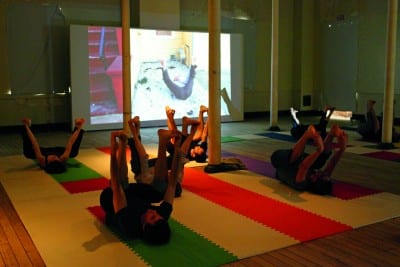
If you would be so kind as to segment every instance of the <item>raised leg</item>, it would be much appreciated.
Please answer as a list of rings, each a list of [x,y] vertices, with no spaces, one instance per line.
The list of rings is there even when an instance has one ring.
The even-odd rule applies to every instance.
[[[290,162],[294,162],[303,154],[308,141],[309,140],[313,140],[316,147],[316,150],[305,158],[300,164],[299,168],[296,175],[296,183],[301,182],[305,180],[309,169],[312,165],[317,159],[322,152],[324,148],[323,142],[321,136],[318,134],[313,125],[310,125],[308,129],[298,141],[293,148],[290,160]]]

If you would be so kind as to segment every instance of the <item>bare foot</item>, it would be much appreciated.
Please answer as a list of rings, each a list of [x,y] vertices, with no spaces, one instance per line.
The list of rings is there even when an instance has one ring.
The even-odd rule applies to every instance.
[[[319,135],[314,126],[313,125],[309,125],[308,129],[307,130],[304,134],[306,135],[306,137],[310,139],[314,139],[315,137]]]
[[[202,105],[200,107],[200,112],[208,112],[208,108],[206,106]]]
[[[135,116],[132,120],[132,121],[134,124],[136,128],[137,133],[139,133],[140,127],[140,118],[139,116]]]
[[[160,60],[160,63],[163,69],[166,67],[165,60],[161,59],[163,60]]]
[[[126,144],[127,142],[128,137],[127,137],[126,133],[122,130],[118,131],[117,130],[116,134],[118,138],[119,139],[121,144]]]
[[[338,137],[342,136],[343,134],[343,130],[341,130],[337,124],[333,124],[331,127],[330,132],[333,136]]]
[[[135,117],[128,120],[128,125],[130,129],[131,133],[132,134],[134,138],[139,138],[140,132],[140,118],[139,116],[135,116]]]
[[[78,128],[81,128],[85,122],[85,119],[83,118],[77,118],[79,119],[75,119],[74,124],[75,122],[75,126]]]
[[[168,118],[172,120],[173,119],[174,119],[175,112],[176,111],[168,106],[166,106],[165,109],[167,117]]]
[[[23,118],[22,120],[23,124],[29,127],[31,127],[31,119],[27,118]]]

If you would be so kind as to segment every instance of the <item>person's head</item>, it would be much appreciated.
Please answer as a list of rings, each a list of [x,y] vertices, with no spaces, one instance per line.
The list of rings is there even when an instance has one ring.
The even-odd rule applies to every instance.
[[[199,163],[206,162],[207,158],[206,151],[200,146],[196,146],[190,151],[191,157],[197,162],[201,162]]]
[[[62,173],[66,171],[66,167],[65,163],[57,156],[55,155],[48,155],[46,158],[46,163],[44,169],[47,173],[52,174],[57,174]]]
[[[149,244],[158,245],[164,244],[168,242],[170,238],[170,233],[171,233],[169,225],[167,221],[156,211],[152,209],[148,209],[145,214],[143,214],[141,219],[142,223],[143,231],[143,240]]]

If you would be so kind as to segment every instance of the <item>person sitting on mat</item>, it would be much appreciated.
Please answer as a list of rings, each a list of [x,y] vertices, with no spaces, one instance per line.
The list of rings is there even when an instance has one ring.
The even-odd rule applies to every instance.
[[[159,138],[158,157],[154,171],[153,182],[150,178],[144,183],[128,183],[128,170],[126,156],[126,150],[128,137],[124,131],[115,131],[111,133],[110,180],[110,187],[105,188],[100,195],[100,204],[106,214],[106,223],[115,226],[122,233],[125,238],[134,239],[141,239],[150,244],[157,245],[167,243],[170,239],[171,231],[168,222],[173,209],[173,204],[175,191],[177,180],[183,168],[184,157],[177,146],[176,149],[177,153],[174,155],[170,174],[168,171],[166,159],[166,146],[169,139],[174,137],[178,142],[181,137],[180,133],[159,128],[158,133]],[[162,191],[153,186],[157,183],[166,185]],[[142,175],[149,177],[147,168],[145,174],[143,171]]]
[[[83,118],[75,119],[75,126],[73,132],[68,141],[67,145],[64,147],[59,146],[49,147],[44,147],[40,146],[35,136],[31,130],[31,120],[28,118],[24,118],[22,121],[24,125],[22,132],[23,148],[23,153],[26,158],[32,159],[36,159],[40,167],[50,174],[61,173],[65,172],[67,170],[66,165],[66,161],[70,158],[76,157],[78,155],[80,146],[84,131],[82,128],[85,121]]]
[[[148,183],[152,178],[149,172],[149,168],[154,167],[157,161],[157,158],[150,159],[141,141],[140,130],[140,118],[137,116],[129,120],[128,123],[132,136],[128,138],[128,143],[131,153],[131,169],[137,182]],[[189,150],[192,140],[196,133],[199,122],[196,120],[185,117],[182,120],[183,126],[182,136],[178,144],[175,145],[176,138],[174,137],[168,140],[166,147],[169,155],[166,159],[168,171],[171,169],[173,158],[175,151],[176,145],[178,145],[180,150],[186,155]],[[183,170],[182,170],[178,179],[176,187],[175,196],[179,197],[183,191],[181,185],[183,178]],[[174,132],[178,132],[177,127],[169,127],[169,131]],[[187,133],[189,125],[191,126],[190,133]],[[167,113],[173,110],[167,109]]]
[[[315,128],[320,134],[322,138],[325,138],[326,134],[327,125],[328,125],[330,118],[336,108],[329,106],[325,106],[323,111],[321,114],[318,124],[312,124]],[[293,123],[293,125],[290,131],[293,138],[294,137],[297,141],[307,130],[309,125],[305,124],[302,124],[297,117],[297,113],[299,112],[292,107],[291,106],[290,111]]]
[[[335,167],[345,150],[348,139],[347,134],[335,124],[331,126],[324,141],[313,125],[310,125],[307,130],[300,138],[292,149],[286,149],[276,150],[271,156],[271,162],[276,170],[276,175],[277,179],[297,190],[307,190],[322,195],[331,193],[332,188],[331,175]],[[316,148],[314,152],[309,154],[305,152],[305,148],[309,140],[313,141]],[[337,140],[334,145],[334,139]]]
[[[376,102],[375,100],[368,100],[366,105],[365,122],[361,122],[358,127],[357,132],[362,136],[364,140],[374,142],[380,142],[382,138],[382,130],[381,126],[382,122],[381,118],[377,117],[374,106],[375,106]],[[400,133],[396,132],[395,128],[393,126],[392,133],[392,142],[396,142],[400,141]]]
[[[207,158],[208,141],[208,122],[204,120],[204,113],[208,112],[208,108],[201,104],[197,121],[183,116],[182,123],[182,142],[186,142],[182,150],[186,151],[188,160],[194,160],[201,163],[206,162]],[[175,110],[166,105],[167,125],[169,130],[177,131],[177,127],[174,118]],[[198,124],[195,132],[190,142],[186,140],[189,135],[188,126],[194,124]],[[167,149],[170,154],[173,154],[173,149],[174,147],[172,143],[170,143]]]

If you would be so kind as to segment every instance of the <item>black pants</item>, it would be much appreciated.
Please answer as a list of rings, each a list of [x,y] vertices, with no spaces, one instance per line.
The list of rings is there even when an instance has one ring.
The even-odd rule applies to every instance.
[[[25,126],[24,126],[21,135],[22,133],[23,147],[23,153],[26,158],[32,159],[36,159],[36,157],[31,140],[29,139]],[[44,155],[55,155],[60,156],[64,153],[65,149],[65,147],[59,146],[56,146],[52,147],[40,147],[41,153]],[[71,158],[75,157],[78,155],[80,146],[83,136],[84,131],[85,130],[81,129],[77,139],[75,141],[72,147],[71,152],[69,156]],[[75,127],[73,131],[74,132],[78,129]]]
[[[321,115],[320,119],[318,124],[313,124],[313,125],[322,138],[323,139],[325,138],[327,134],[326,129],[328,122],[326,119],[326,112],[323,112]],[[296,124],[291,128],[291,135],[297,140],[306,132],[309,126],[310,125]]]
[[[130,183],[128,187],[124,190],[125,196],[127,200],[127,205],[136,198],[142,199],[150,203],[157,203],[163,200],[163,194],[155,189],[153,186],[147,184],[137,183]],[[100,204],[105,213],[109,215],[114,215],[113,196],[112,188],[108,187],[101,192],[100,197]]]

